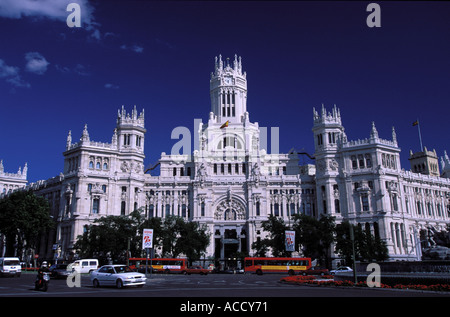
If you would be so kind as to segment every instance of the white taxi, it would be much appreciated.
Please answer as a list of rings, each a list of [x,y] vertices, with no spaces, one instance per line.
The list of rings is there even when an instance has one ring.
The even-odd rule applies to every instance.
[[[118,288],[122,288],[128,286],[136,286],[141,287],[145,285],[146,279],[145,275],[141,273],[136,272],[132,270],[126,265],[105,265],[94,271],[90,273],[90,279],[94,287],[107,286],[105,285],[115,286]]]

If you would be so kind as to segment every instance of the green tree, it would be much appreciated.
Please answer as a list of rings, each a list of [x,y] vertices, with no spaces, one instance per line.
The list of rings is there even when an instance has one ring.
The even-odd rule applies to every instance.
[[[128,216],[107,216],[96,219],[92,225],[87,226],[85,232],[78,238],[74,248],[77,249],[81,257],[94,257],[99,259],[102,263],[106,263],[110,260],[125,263],[127,256],[127,249],[132,254],[139,252],[139,235],[137,232],[141,218],[139,211],[135,211]]]
[[[264,240],[259,239],[252,243],[251,248],[255,250],[255,256],[258,257],[266,257],[267,254],[269,250],[269,246],[268,239],[262,239]]]
[[[19,257],[22,257],[22,250],[30,250],[33,252],[37,247],[42,235],[54,226],[54,223],[50,216],[50,207],[47,201],[43,197],[37,196],[31,191],[20,190],[12,193],[0,199],[0,232],[6,236],[6,255],[11,256],[16,248]]]
[[[86,227],[84,234],[78,237],[75,247],[79,252],[80,256],[85,257],[92,257],[99,258],[104,264],[110,260],[117,262],[125,263],[128,255],[135,256],[145,256],[145,250],[142,250],[142,236],[144,228],[153,229],[153,249],[162,247],[162,257],[177,257],[181,254],[185,254],[191,262],[200,258],[209,244],[209,236],[206,226],[201,226],[195,222],[186,222],[183,218],[175,216],[170,216],[163,219],[155,218],[144,219],[141,210],[136,210],[127,216],[108,216],[97,219],[94,223]]]
[[[344,259],[347,264],[353,263],[353,254],[352,243],[350,239],[350,226],[353,226],[354,236],[355,252],[356,260],[363,261],[385,261],[388,257],[388,250],[385,242],[381,240],[378,236],[373,236],[370,231],[364,230],[359,226],[352,225],[347,221],[337,225],[336,231],[336,251]]]
[[[328,267],[329,265],[329,252],[331,245],[335,240],[335,233],[336,227],[334,217],[328,216],[323,216],[319,219],[302,214],[297,214],[293,216],[294,223],[293,228],[296,233],[296,245],[301,245],[303,253],[306,257],[310,257],[313,259],[317,259]]]
[[[198,222],[184,222],[184,219],[179,225],[179,235],[174,249],[175,251],[175,255],[177,256],[182,253],[186,255],[189,261],[192,262],[200,259],[202,255],[206,250],[210,242],[210,236],[207,231],[207,225],[200,226]]]
[[[290,256],[290,252],[286,251],[285,244],[285,231],[288,230],[288,226],[285,225],[284,220],[275,216],[270,215],[267,220],[262,222],[262,229],[268,233],[266,238],[252,244],[252,248],[256,250],[258,254],[265,254],[271,248],[273,256],[278,257],[283,257]]]

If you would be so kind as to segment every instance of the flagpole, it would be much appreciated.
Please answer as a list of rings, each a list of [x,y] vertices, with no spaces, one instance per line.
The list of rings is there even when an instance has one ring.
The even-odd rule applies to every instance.
[[[422,153],[423,151],[423,147],[420,128],[420,123],[418,119],[417,120],[419,138],[421,149]]]

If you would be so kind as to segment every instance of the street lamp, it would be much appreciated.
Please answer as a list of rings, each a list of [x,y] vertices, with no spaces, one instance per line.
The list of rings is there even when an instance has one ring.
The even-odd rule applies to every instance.
[[[353,226],[354,225],[350,224],[350,239],[352,244],[353,258],[353,271],[354,283],[357,284],[356,266],[355,246],[355,242]]]

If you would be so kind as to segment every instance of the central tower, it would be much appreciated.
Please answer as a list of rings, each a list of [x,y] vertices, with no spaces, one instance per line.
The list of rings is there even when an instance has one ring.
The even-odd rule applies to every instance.
[[[222,60],[222,56],[219,54],[219,58],[215,57],[215,71],[211,75],[210,85],[211,105],[211,110],[218,119],[218,121],[223,123],[227,121],[231,123],[239,123],[243,122],[244,114],[246,112],[247,90],[246,72],[242,73],[242,63],[241,58],[236,55],[232,67],[228,58],[225,63]]]

